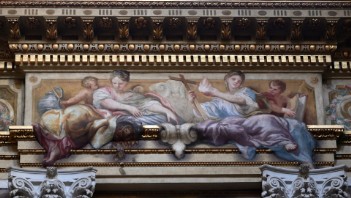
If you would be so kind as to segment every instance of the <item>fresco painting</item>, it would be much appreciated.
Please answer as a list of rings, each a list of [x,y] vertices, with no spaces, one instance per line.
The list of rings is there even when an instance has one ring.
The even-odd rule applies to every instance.
[[[88,75],[82,76],[81,80],[42,80],[32,89],[33,98],[32,105],[34,109],[32,119],[37,139],[47,152],[44,161],[44,165],[51,165],[60,159],[69,156],[70,149],[81,148],[88,144],[97,150],[111,142],[131,142],[139,140],[143,125],[161,125],[167,123],[174,125],[185,125],[193,122],[191,129],[197,132],[199,139],[194,143],[203,142],[216,146],[231,144],[237,147],[241,152],[243,157],[249,160],[254,159],[256,148],[269,148],[280,158],[291,161],[312,162],[312,152],[315,146],[315,141],[307,129],[305,124],[316,124],[317,118],[314,89],[309,86],[304,80],[280,79],[271,79],[246,80],[243,71],[231,71],[224,73],[222,79],[209,79],[205,73],[201,78],[185,78],[182,74],[172,73],[165,79],[132,79],[134,74],[124,70],[116,70],[111,73],[110,79],[103,79]]]
[[[13,108],[10,103],[5,100],[1,99],[0,100],[0,131],[7,131],[9,126],[14,124],[14,112]]]
[[[22,118],[20,114],[22,108],[19,104],[18,98],[21,98],[22,94],[22,83],[21,85],[18,81],[10,80],[0,80],[0,131],[8,131],[9,126],[12,125],[21,124],[22,120]]]
[[[326,109],[327,121],[330,124],[344,125],[346,131],[351,131],[351,82],[349,81],[344,81],[342,82],[337,82],[329,88],[328,92],[329,104],[326,105]]]

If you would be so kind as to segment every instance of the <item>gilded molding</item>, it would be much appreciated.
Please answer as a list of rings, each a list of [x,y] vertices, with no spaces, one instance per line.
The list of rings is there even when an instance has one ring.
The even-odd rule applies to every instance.
[[[351,154],[336,154],[335,156],[336,160],[351,159]]]
[[[20,158],[20,156],[18,155],[0,155],[0,160],[19,160]]]
[[[239,149],[235,148],[188,148],[184,150],[184,153],[189,154],[238,154],[240,153]],[[126,154],[130,154],[134,155],[139,154],[174,154],[174,150],[166,148],[164,149],[125,149],[124,152]],[[89,154],[105,154],[103,155],[112,154],[116,154],[117,151],[114,149],[73,149],[69,152],[76,155]],[[39,154],[44,154],[46,151],[43,149],[18,149],[18,153],[22,155]],[[336,153],[336,148],[315,148],[313,153]],[[263,154],[271,154],[274,152],[269,149],[256,149],[256,153]]]
[[[209,167],[222,166],[240,166],[238,167],[245,166],[259,166],[265,164],[276,166],[299,166],[300,164],[299,162],[275,161],[270,162],[262,161],[246,161],[242,162],[101,162],[103,163],[95,162],[88,162],[82,163],[80,162],[76,163],[72,162],[66,163],[55,163],[55,167],[85,167],[89,166],[98,167],[185,167],[189,166],[196,167],[201,167],[205,166]],[[336,162],[330,161],[325,161],[321,162],[314,162],[314,166],[334,166]],[[20,167],[42,167],[42,163],[20,163]]]
[[[351,131],[345,131],[343,135],[341,136],[339,140],[339,144],[347,145],[351,145]]]
[[[10,138],[11,141],[15,141],[21,139],[35,139],[35,137],[33,131],[33,127],[31,126],[9,126],[9,130]]]
[[[233,52],[240,53],[245,53],[250,52],[259,54],[264,53],[272,54],[273,53],[289,53],[293,54],[300,53],[317,54],[332,53],[337,49],[337,45],[333,44],[320,44],[316,43],[294,44],[278,44],[280,43],[272,44],[248,44],[248,42],[242,43],[236,42],[238,43],[229,42],[231,43],[214,44],[210,42],[204,42],[197,44],[189,44],[188,42],[176,43],[150,43],[146,42],[140,43],[133,43],[129,42],[121,43],[106,43],[102,42],[82,43],[53,43],[25,43],[14,42],[10,42],[9,45],[10,52],[21,53],[48,53],[52,54],[72,52],[73,53],[80,53],[84,54],[91,53],[105,53],[109,54],[120,53],[136,54],[141,53],[148,53],[152,54],[163,53],[174,53],[178,55],[180,52],[185,54],[192,53],[219,53],[217,52],[232,54]],[[124,39],[128,38],[127,32],[126,35],[122,35]],[[227,33],[222,33],[222,36],[228,37]],[[154,35],[159,39],[163,35]],[[128,30],[120,30],[124,32]],[[54,35],[52,39],[55,39]]]
[[[307,125],[308,129],[313,135],[316,139],[321,140],[329,140],[327,139],[333,140],[337,140],[344,132],[344,127],[341,125]]]
[[[17,54],[15,57],[15,63],[25,71],[31,70],[40,71],[40,70],[47,71],[47,65],[56,71],[61,68],[67,71],[67,64],[70,70],[96,70],[103,71],[104,69],[111,70],[111,66],[123,67],[128,66],[132,69],[139,70],[165,70],[167,65],[167,70],[194,70],[197,68],[208,70],[218,70],[218,66],[227,66],[221,69],[225,70],[233,66],[241,66],[247,69],[246,65],[251,65],[250,70],[270,70],[274,69],[283,70],[296,70],[301,71],[301,66],[305,66],[304,71],[317,70],[322,71],[331,64],[331,55],[325,55],[244,55],[210,54],[185,55],[163,54],[120,54],[116,55],[86,54],[82,55],[62,54]],[[97,68],[91,66],[99,66]]]
[[[11,141],[10,134],[8,131],[0,131],[0,146],[4,146],[14,144],[16,144],[16,141],[12,140]]]
[[[214,8],[218,7],[225,8],[287,8],[285,7],[294,8],[322,8],[326,7],[331,8],[344,8],[351,7],[351,2],[339,0],[340,1],[281,1],[277,2],[267,1],[253,1],[245,2],[232,0],[232,1],[221,2],[215,1],[0,1],[0,7],[39,7],[70,7],[68,8],[77,7],[92,7],[97,8],[114,7],[125,7],[123,8],[134,7],[165,8],[171,7],[186,8]]]
[[[10,38],[15,40],[21,38],[21,36],[19,24],[17,17],[16,19],[9,19],[8,21],[10,28]]]

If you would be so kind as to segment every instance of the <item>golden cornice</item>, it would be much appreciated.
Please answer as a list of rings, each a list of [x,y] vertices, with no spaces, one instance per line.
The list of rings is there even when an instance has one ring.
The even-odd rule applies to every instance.
[[[316,139],[321,140],[337,140],[344,132],[344,126],[340,125],[307,125],[308,129]]]
[[[13,53],[24,54],[33,54],[37,53],[42,54],[57,54],[69,52],[71,54],[99,54],[103,53],[110,54],[122,53],[133,54],[140,54],[144,53],[153,54],[164,53],[175,54],[214,53],[225,53],[230,54],[234,53],[271,54],[332,54],[337,48],[336,43],[332,43],[324,44],[326,43],[309,42],[294,44],[283,42],[271,42],[262,44],[258,44],[253,41],[224,43],[218,42],[199,42],[195,43],[185,42],[166,42],[162,43],[140,42],[141,43],[128,42],[124,43],[102,42],[89,43],[85,42],[77,43],[78,42],[67,43],[57,42],[55,43],[39,42],[21,41],[19,42],[9,42],[9,48]]]
[[[111,66],[122,67],[125,69],[138,70],[155,70],[160,71],[169,70],[195,70],[199,69],[206,70],[227,70],[236,65],[237,69],[248,70],[273,70],[275,72],[291,70],[301,72],[322,72],[325,68],[331,64],[331,55],[268,55],[264,54],[258,55],[254,55],[244,54],[240,55],[218,54],[203,54],[191,55],[187,54],[183,55],[165,54],[122,54],[114,55],[108,54],[104,55],[98,54],[81,55],[63,54],[46,55],[40,54],[17,54],[15,58],[15,64],[21,67],[23,71],[48,71],[48,65],[53,72],[64,71],[71,70],[69,71],[83,70],[98,71],[111,70]],[[218,66],[224,66],[219,68]],[[249,69],[247,66],[251,66]]]
[[[351,145],[351,131],[345,131],[343,135],[341,136],[339,140],[339,144],[347,145]]]
[[[33,127],[31,126],[9,126],[9,130],[10,138],[11,141],[23,140],[30,139],[35,139],[35,137],[33,131]]]
[[[347,138],[351,137],[351,135],[348,131],[344,133],[344,127],[341,125],[307,125],[308,130],[312,133],[315,138],[320,139],[327,139],[336,140],[342,135]],[[10,142],[21,139],[35,139],[33,128],[32,126],[10,126],[8,131],[0,132],[0,139],[1,141]],[[144,129],[144,133],[145,137],[140,138],[146,140],[153,140],[158,138],[156,133],[160,130],[159,126],[155,125],[150,127],[145,125]]]
[[[114,1],[69,1],[47,1],[41,0],[33,1],[10,1],[6,0],[0,2],[0,7],[8,7],[12,6],[21,7],[70,7],[68,8],[77,7],[91,7],[95,8],[118,7],[126,8],[130,7],[147,8],[167,8],[171,7],[184,8],[218,8],[216,7],[225,8],[287,8],[285,7],[294,8],[322,8],[326,7],[333,8],[340,8],[351,7],[351,3],[347,0],[331,1],[322,0],[318,1],[247,1],[245,2],[237,0],[232,0],[223,2],[215,1],[124,1],[120,0]]]
[[[75,162],[61,163],[55,163],[55,167],[84,167],[88,166],[101,167],[191,167],[189,166],[196,167],[212,167],[221,166],[219,167],[227,166],[231,167],[235,166],[239,167],[246,166],[259,166],[265,164],[276,166],[298,166],[301,164],[298,162],[278,161],[265,162],[267,161],[246,161],[244,162],[101,162],[103,163],[97,162],[83,162],[85,163],[80,162],[74,163]],[[314,166],[334,166],[336,162],[330,161],[325,161],[321,162],[314,162]],[[42,167],[42,163],[20,163],[20,167]]]
[[[188,148],[184,150],[184,153],[191,154],[240,154],[239,149],[235,148]],[[175,152],[171,149],[166,148],[162,149],[139,149],[125,149],[124,152],[126,154],[172,154]],[[89,154],[102,154],[106,155],[111,154],[116,154],[116,149],[73,149],[69,152],[76,155]],[[18,149],[18,154],[19,152],[21,155],[44,154],[47,152],[43,149]],[[337,148],[316,148],[313,153],[320,153],[318,154],[329,153],[335,153]],[[256,149],[256,153],[263,154],[272,154],[273,151],[269,149]]]
[[[20,156],[18,155],[0,155],[0,160],[19,160],[20,158]]]
[[[16,144],[16,141],[12,141],[10,138],[10,134],[9,131],[0,131],[0,146],[4,146],[14,144]]]
[[[336,160],[343,160],[347,159],[351,160],[351,154],[336,154],[335,156]]]

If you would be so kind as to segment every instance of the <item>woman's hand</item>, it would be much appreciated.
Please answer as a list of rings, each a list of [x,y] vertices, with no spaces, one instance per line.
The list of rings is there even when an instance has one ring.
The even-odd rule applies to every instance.
[[[133,116],[137,117],[141,117],[143,115],[141,111],[137,108],[133,106],[131,106],[128,108],[128,112],[132,114]]]
[[[188,91],[188,100],[190,103],[194,103],[194,101],[196,97],[196,95],[194,91]]]
[[[204,78],[200,83],[198,89],[198,90],[206,95],[210,96],[214,96],[215,95],[215,91],[217,91],[217,89],[213,87],[211,83],[209,82],[207,78]]]
[[[296,113],[296,112],[290,109],[286,108],[282,108],[282,112],[289,117],[295,117]]]
[[[177,125],[178,123],[178,119],[176,115],[171,111],[167,110],[169,111],[164,112],[166,113],[167,120],[168,122],[172,122],[172,121],[176,123]]]

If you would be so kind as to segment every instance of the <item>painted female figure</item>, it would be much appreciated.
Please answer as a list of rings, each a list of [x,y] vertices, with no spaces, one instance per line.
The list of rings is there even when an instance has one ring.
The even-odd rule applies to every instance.
[[[243,83],[245,79],[245,75],[240,71],[231,71],[225,75],[224,79],[227,90],[226,92],[222,92],[217,89],[205,78],[200,82],[199,87],[199,91],[205,94],[205,95],[214,97],[211,101],[200,104],[205,111],[209,118],[216,119],[222,119],[230,116],[247,117],[259,113],[259,108],[256,102],[256,96],[255,92],[251,89],[246,87],[242,87],[242,83]],[[194,93],[190,93],[190,97],[191,103],[195,96]],[[195,115],[199,113],[195,111]]]
[[[132,115],[144,124],[159,124],[165,122],[170,122],[177,123],[177,117],[171,109],[169,103],[155,94],[143,94],[136,92],[132,90],[126,90],[126,88],[130,79],[130,75],[128,71],[124,70],[114,70],[111,75],[111,86],[101,88],[95,91],[93,95],[93,104],[104,117],[108,118],[112,116],[125,115]]]
[[[227,92],[221,92],[212,86],[207,79],[202,80],[199,86],[199,91],[207,95],[214,96],[214,99],[200,105],[211,119],[202,122],[196,125],[195,129],[199,132],[199,136],[205,141],[218,146],[230,143],[234,143],[238,147],[242,154],[247,159],[254,159],[256,148],[268,148],[274,151],[278,157],[291,161],[312,162],[312,152],[315,145],[315,141],[303,123],[293,119],[283,118],[268,114],[261,113],[256,102],[255,92],[251,89],[241,87],[245,79],[243,72],[237,71],[230,71],[224,78],[227,88]],[[194,99],[194,94],[190,92],[190,99]]]

